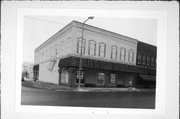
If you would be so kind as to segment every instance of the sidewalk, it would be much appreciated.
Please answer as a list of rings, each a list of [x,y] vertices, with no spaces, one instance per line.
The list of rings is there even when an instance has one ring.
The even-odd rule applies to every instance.
[[[62,86],[54,84],[47,83],[41,82],[37,82],[30,80],[27,81],[27,80],[23,82],[22,81],[22,85],[32,87],[43,89],[45,89],[57,91],[73,92],[118,92],[127,91],[125,92],[130,91],[153,91],[156,89],[144,89],[130,88],[132,89],[128,88],[116,88],[118,87],[112,88],[108,88],[92,87],[82,87],[79,89],[76,87],[72,87]]]

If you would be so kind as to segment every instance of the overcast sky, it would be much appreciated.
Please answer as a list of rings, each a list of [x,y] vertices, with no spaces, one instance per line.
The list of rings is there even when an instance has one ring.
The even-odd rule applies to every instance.
[[[35,16],[25,16],[24,19],[24,23],[23,44],[23,61],[30,62],[34,63],[34,49],[36,48],[45,41],[65,26],[72,21],[75,20],[80,22],[84,22],[84,20],[88,18],[84,17],[67,17],[59,16],[61,17]],[[96,17],[92,20],[89,20],[85,23],[87,24],[107,30],[133,38],[137,39],[137,40],[145,42],[154,45],[156,45],[157,35],[157,21],[154,19],[142,19],[122,18],[110,18]]]

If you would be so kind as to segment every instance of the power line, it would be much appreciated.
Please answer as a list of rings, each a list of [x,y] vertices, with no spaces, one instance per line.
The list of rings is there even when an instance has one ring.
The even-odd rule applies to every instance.
[[[44,19],[37,18],[26,16],[25,17],[27,18],[40,21],[47,22],[55,23],[56,24],[60,24],[64,26],[64,25],[68,25],[66,24],[61,23],[48,20],[44,20]]]

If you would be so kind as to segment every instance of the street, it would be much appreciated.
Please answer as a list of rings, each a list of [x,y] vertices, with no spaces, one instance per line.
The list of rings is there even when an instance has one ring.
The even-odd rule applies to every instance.
[[[21,104],[24,105],[35,105],[54,106],[68,106],[87,107],[100,107],[119,108],[133,108],[154,109],[155,107],[155,92],[153,91],[149,91],[129,92],[73,92],[57,91],[42,89],[40,89],[32,87],[26,87],[22,86],[22,95]]]

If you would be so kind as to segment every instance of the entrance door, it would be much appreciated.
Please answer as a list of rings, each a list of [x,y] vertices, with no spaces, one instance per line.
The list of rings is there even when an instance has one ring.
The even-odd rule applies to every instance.
[[[79,72],[81,71],[77,71],[76,82],[74,83],[79,84],[80,83],[80,85],[84,85],[85,81],[84,80],[84,72],[83,71]],[[80,78],[80,82],[79,81]]]

